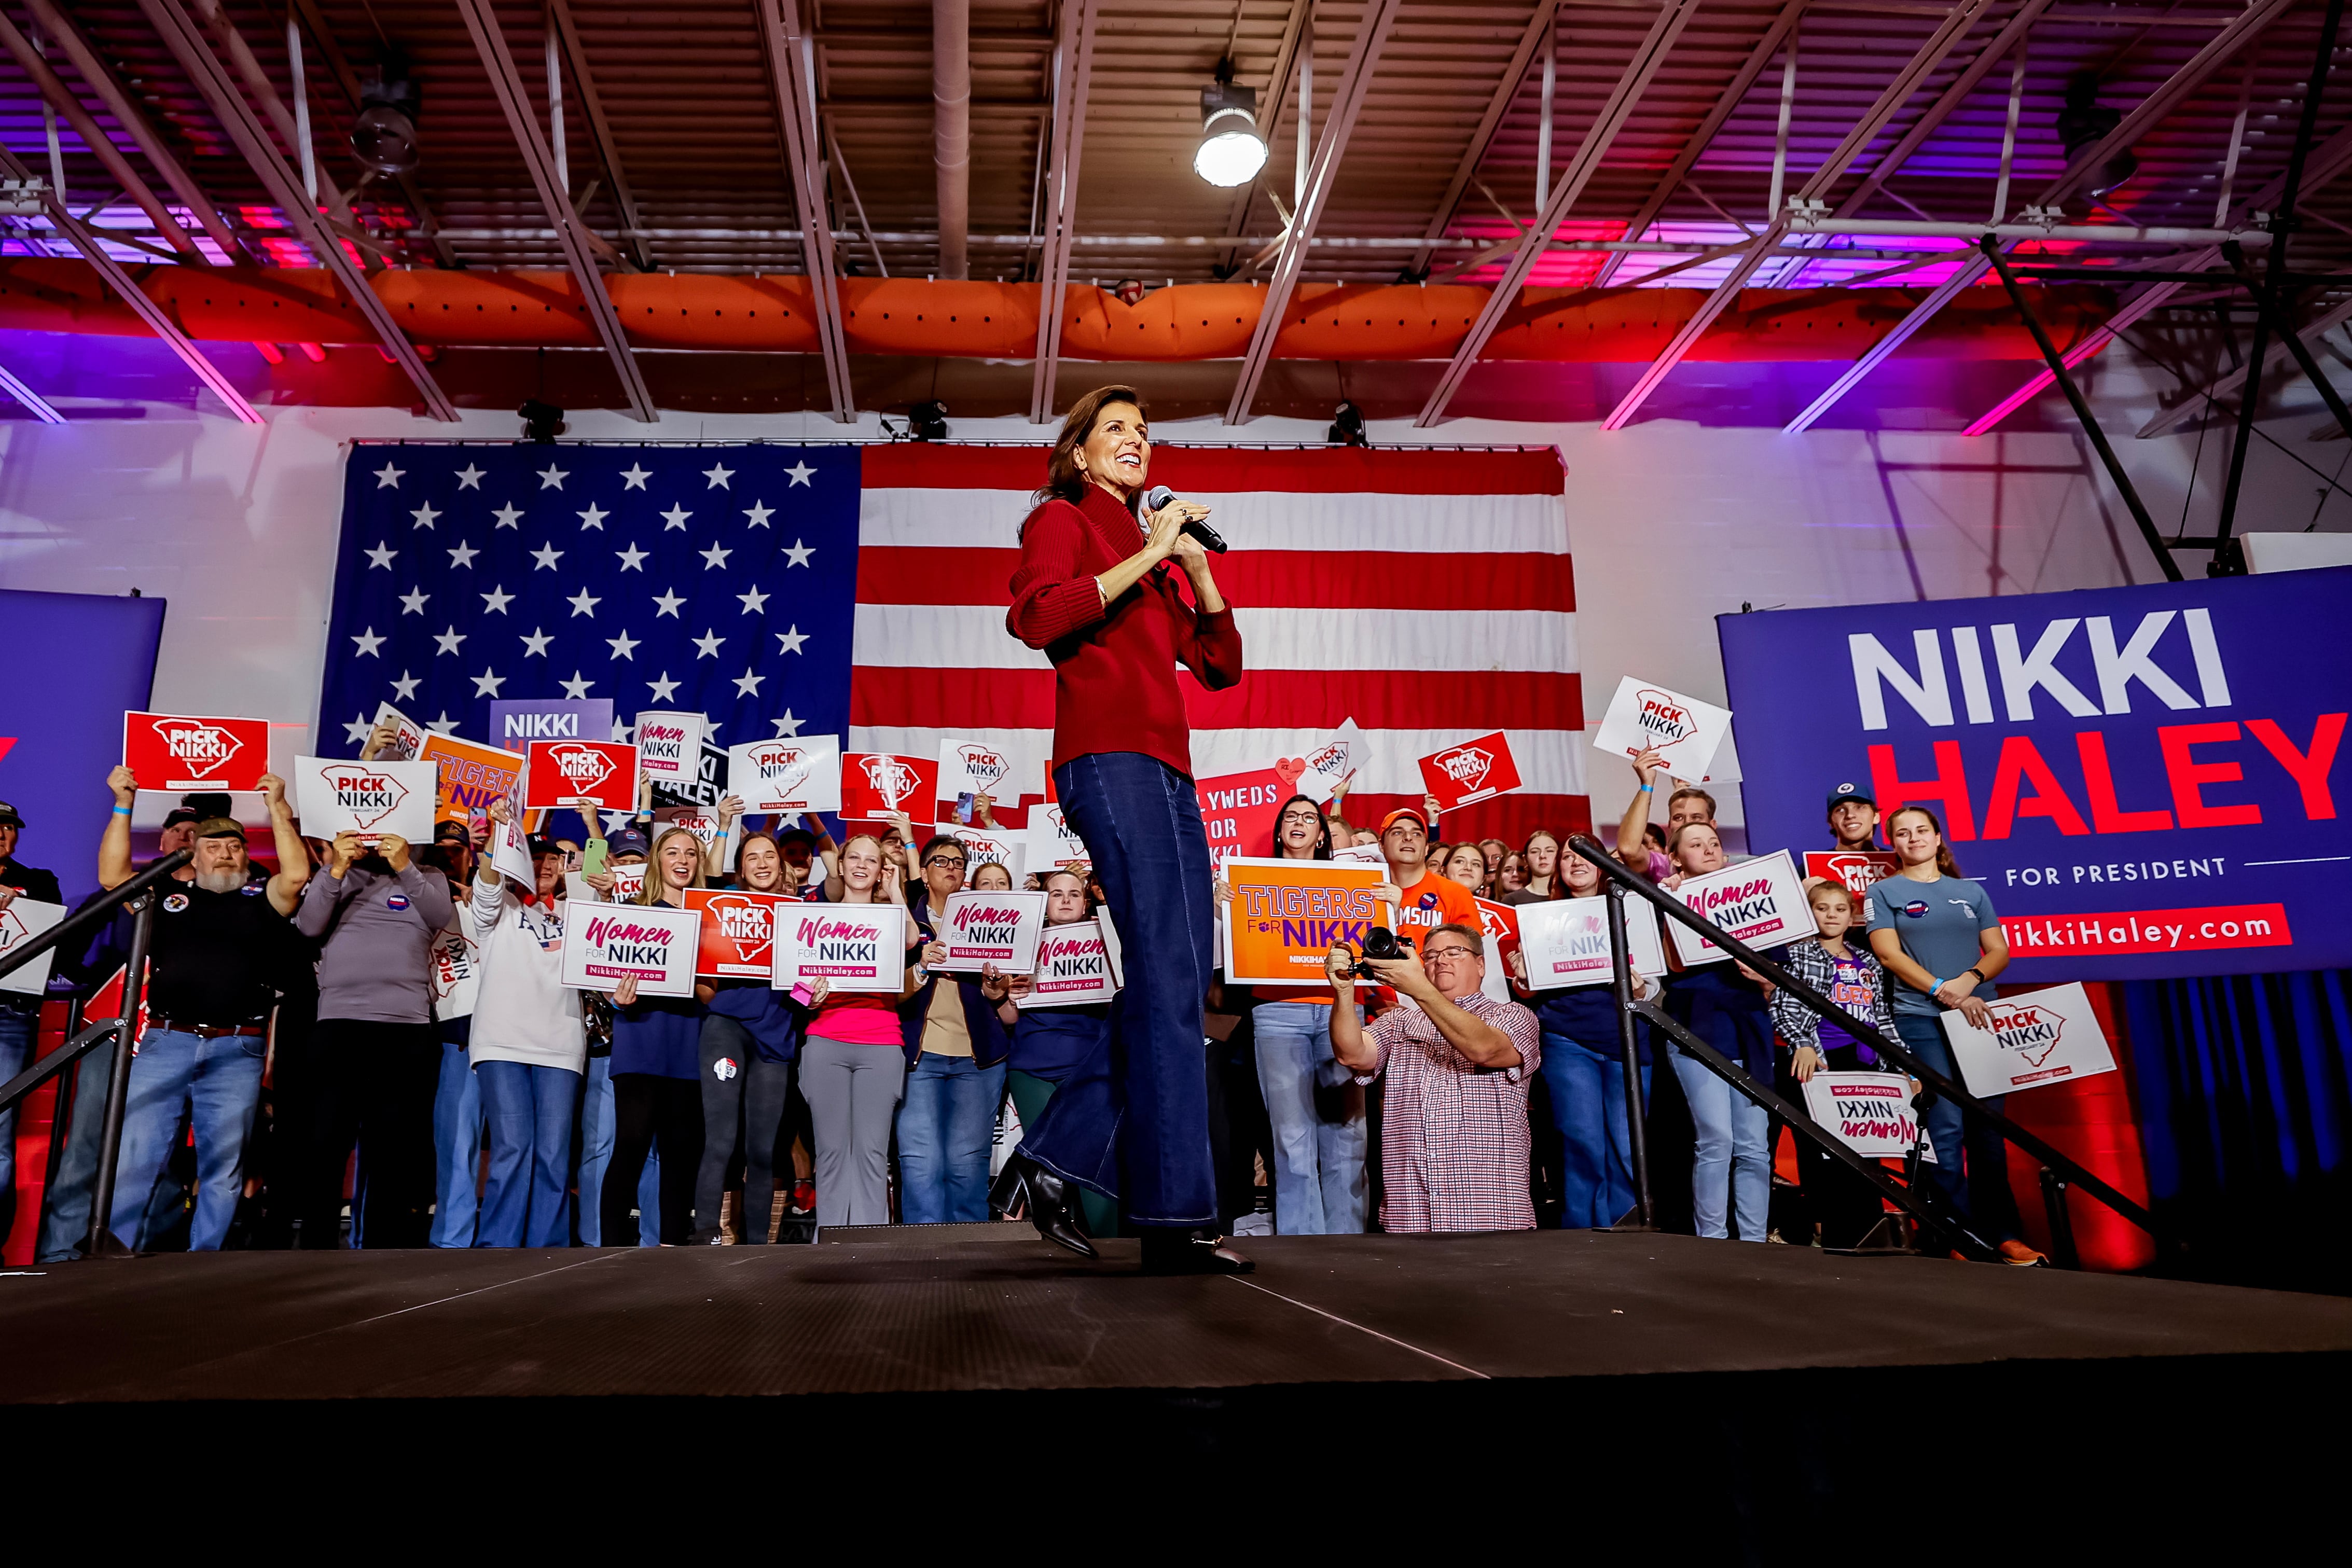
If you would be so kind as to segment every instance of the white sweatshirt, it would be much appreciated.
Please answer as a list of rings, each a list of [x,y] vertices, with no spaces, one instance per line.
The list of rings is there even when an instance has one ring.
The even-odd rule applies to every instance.
[[[563,917],[562,904],[524,904],[510,882],[502,877],[491,884],[475,881],[467,915],[480,948],[481,977],[473,1015],[468,1053],[473,1062],[506,1061],[584,1071],[586,1047],[581,993],[560,982]]]

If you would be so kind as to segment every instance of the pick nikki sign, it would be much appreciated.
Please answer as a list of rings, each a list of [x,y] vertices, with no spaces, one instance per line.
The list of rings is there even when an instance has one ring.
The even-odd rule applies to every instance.
[[[1499,731],[1447,747],[1418,761],[1427,791],[1436,798],[1441,812],[1517,789],[1522,780],[1504,732]]]
[[[935,759],[890,754],[851,753],[843,755],[840,772],[839,814],[847,821],[881,821],[900,810],[914,814],[938,799],[939,765]]]
[[[1046,896],[1044,893],[966,891],[950,894],[935,929],[937,939],[946,949],[946,957],[932,967],[944,971],[978,973],[992,964],[1004,975],[1029,974],[1034,967],[1039,941],[1045,927]]]
[[[1803,873],[1807,879],[1821,878],[1842,884],[1856,896],[1866,894],[1874,884],[1901,869],[1901,857],[1891,851],[1862,851],[1843,850],[1828,852],[1806,852],[1803,857]]]
[[[436,814],[436,768],[424,760],[362,762],[298,757],[294,766],[295,802],[302,831],[309,836],[330,840],[345,831],[357,833],[364,843],[372,843],[386,836],[398,836],[418,845],[430,841]]]
[[[125,714],[122,758],[142,790],[257,791],[261,776],[268,771],[268,726],[267,720],[182,716],[131,711]]]
[[[1100,920],[1087,920],[1047,927],[1038,943],[1032,988],[1015,1000],[1021,1010],[1106,1003],[1114,998],[1118,988],[1112,950]]]
[[[1990,1030],[1972,1028],[1957,1009],[1939,1017],[1967,1086],[1976,1095],[1990,1097],[2063,1080],[2084,1078],[2115,1071],[2113,1055],[2084,985],[2076,983],[1990,1001]]]
[[[776,936],[772,985],[781,990],[822,979],[835,992],[898,994],[905,979],[906,910],[895,903],[866,904],[801,904],[785,911]]]
[[[67,913],[66,906],[18,897],[0,911],[0,958],[6,958],[64,920]],[[0,991],[38,996],[45,992],[55,956],[54,947],[5,976],[0,976]]]
[[[803,908],[798,900],[784,894],[741,891],[688,890],[685,894],[685,907],[702,914],[697,974],[705,977],[772,977],[774,966],[774,937],[778,924]]]
[[[1790,854],[1784,850],[1684,880],[1673,893],[1693,910],[1751,947],[1769,948],[1815,935],[1818,929]],[[1676,923],[1669,922],[1675,947],[1685,967],[1726,961],[1730,956],[1723,948]]]
[[[1012,767],[1012,755],[1003,748],[984,743],[947,738],[940,742],[936,789],[940,800],[951,801],[963,793],[986,794],[1001,799],[1000,784]]]
[[[1703,780],[1731,725],[1731,711],[1630,675],[1623,677],[1593,737],[1596,749],[1626,758],[1650,748],[1660,752],[1672,777],[1690,780]]]
[[[775,738],[737,746],[729,749],[728,792],[741,797],[747,811],[757,814],[835,810],[842,807],[842,767],[837,737],[824,736]]]
[[[701,713],[646,712],[637,715],[635,729],[639,768],[644,776],[662,784],[693,783],[699,778],[700,752],[708,721]]]
[[[700,911],[659,905],[622,904],[584,904],[568,913],[559,976],[563,986],[610,992],[625,978],[634,977],[642,996],[681,997],[692,994],[699,946]]]
[[[573,799],[591,799],[604,810],[626,811],[635,810],[638,770],[637,747],[625,743],[583,739],[530,742],[526,750],[525,810],[554,809]]]

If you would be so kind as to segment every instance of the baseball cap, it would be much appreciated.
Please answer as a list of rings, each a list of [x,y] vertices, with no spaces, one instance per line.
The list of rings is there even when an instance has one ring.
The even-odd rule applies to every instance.
[[[214,817],[200,821],[195,827],[194,837],[200,840],[226,837],[234,837],[241,842],[246,841],[247,835],[243,827],[233,819],[226,817]]]
[[[1824,813],[1850,801],[1872,805],[1874,809],[1876,802],[1867,789],[1854,782],[1842,782],[1829,792]]]
[[[1382,834],[1402,821],[1410,820],[1423,829],[1425,834],[1428,830],[1428,825],[1422,812],[1415,808],[1406,807],[1391,810],[1382,818],[1380,830]]]
[[[645,856],[649,854],[650,846],[645,835],[632,828],[624,828],[610,834],[607,841],[609,854],[615,856],[631,853]]]
[[[0,800],[0,825],[12,826],[22,830],[26,825],[17,809],[12,804]]]
[[[816,841],[814,834],[804,828],[792,828],[773,835],[779,846],[795,843],[814,848]]]
[[[168,810],[161,825],[165,831],[184,823],[195,822],[205,820],[202,814],[186,806],[179,806]]]
[[[439,823],[435,828],[433,837],[435,842],[453,841],[462,844],[471,844],[471,835],[467,822],[449,819]]]
[[[544,855],[559,855],[564,852],[562,845],[556,839],[543,835],[530,835],[528,839],[528,852],[532,859]]]

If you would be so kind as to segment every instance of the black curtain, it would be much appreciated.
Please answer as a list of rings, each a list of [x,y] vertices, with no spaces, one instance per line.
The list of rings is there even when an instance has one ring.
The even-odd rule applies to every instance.
[[[2320,971],[2129,983],[2123,986],[2151,1191],[2157,1210],[2188,1242],[2185,1272],[2202,1279],[2352,1294],[2352,971]]]

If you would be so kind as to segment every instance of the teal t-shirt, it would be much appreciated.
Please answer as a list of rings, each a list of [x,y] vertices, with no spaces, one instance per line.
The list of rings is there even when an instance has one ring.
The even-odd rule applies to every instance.
[[[1874,907],[1867,929],[1874,933],[1884,930],[1895,932],[1904,953],[1939,980],[1949,980],[1976,964],[1982,954],[1979,933],[2000,924],[1989,894],[1978,882],[1940,876],[1932,882],[1915,881],[1898,874],[1874,884],[1871,890]],[[1888,975],[1888,987],[1896,1014],[1936,1016],[1945,1009],[1933,998]],[[1977,987],[1976,996],[1990,1000],[1999,994],[1989,981]]]

